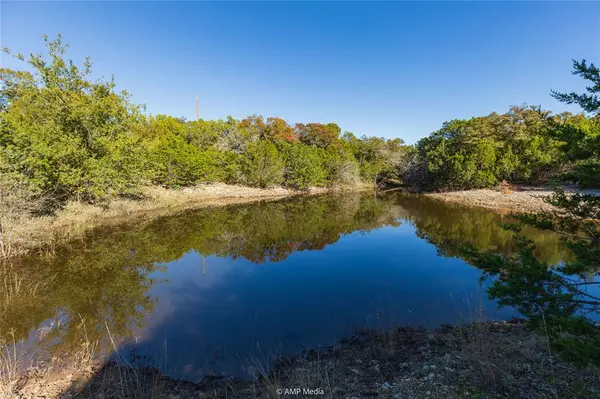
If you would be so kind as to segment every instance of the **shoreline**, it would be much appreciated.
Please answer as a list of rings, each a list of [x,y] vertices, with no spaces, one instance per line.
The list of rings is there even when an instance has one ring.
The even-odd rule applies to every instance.
[[[6,242],[11,248],[10,255],[4,258],[9,259],[30,254],[38,251],[42,253],[47,251],[51,252],[55,246],[65,242],[83,237],[87,232],[99,228],[119,225],[129,222],[143,222],[188,209],[223,206],[256,202],[277,200],[299,196],[309,196],[340,192],[355,192],[373,189],[372,185],[362,183],[350,186],[328,187],[312,187],[307,190],[296,190],[280,187],[264,189],[236,185],[216,184],[203,184],[178,190],[155,187],[147,187],[144,191],[144,199],[139,200],[123,199],[114,200],[106,207],[75,202],[71,202],[51,216],[30,217],[12,230],[13,237]]]
[[[517,186],[514,191],[503,192],[499,190],[491,189],[478,189],[432,193],[423,193],[422,195],[447,202],[458,203],[471,206],[493,209],[502,213],[532,213],[540,211],[551,211],[555,209],[552,205],[546,203],[543,199],[552,195],[553,191],[550,187]],[[582,190],[565,187],[565,191],[569,193],[577,193],[597,195],[600,196],[600,190]]]
[[[483,398],[564,398],[597,397],[600,393],[600,369],[592,367],[580,369],[571,364],[565,363],[548,352],[547,344],[543,338],[526,329],[522,319],[501,322],[479,322],[466,326],[443,326],[430,330],[404,327],[397,327],[389,331],[362,329],[335,346],[318,351],[307,350],[297,356],[275,359],[270,370],[266,371],[267,365],[257,363],[254,379],[244,380],[210,377],[194,382],[172,379],[154,368],[136,368],[124,363],[92,363],[90,358],[64,368],[50,366],[51,371],[33,368],[27,376],[20,376],[15,384],[17,399],[56,398],[75,398],[150,397],[174,399],[197,398],[261,399],[318,397],[352,399],[375,397],[402,399]]]

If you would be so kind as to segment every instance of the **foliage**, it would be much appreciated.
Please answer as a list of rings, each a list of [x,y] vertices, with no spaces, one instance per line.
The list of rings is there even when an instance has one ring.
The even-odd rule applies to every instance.
[[[584,187],[600,187],[600,139],[600,73],[598,68],[592,63],[588,65],[585,59],[581,61],[573,61],[573,74],[579,75],[593,84],[585,89],[589,92],[583,94],[571,93],[567,94],[552,91],[552,96],[560,101],[570,104],[577,104],[591,116],[588,118],[582,115],[570,120],[549,120],[554,135],[564,143],[564,150],[567,160],[572,163],[572,170],[565,177],[578,183]]]
[[[345,148],[347,148],[358,162],[361,176],[364,180],[377,184],[380,179],[396,179],[400,164],[405,155],[406,147],[401,139],[387,139],[376,137],[368,137],[364,136],[359,139],[352,133],[346,132],[342,138]]]
[[[417,174],[422,176],[424,187],[432,189],[458,189],[490,187],[503,180],[514,182],[530,182],[544,177],[558,165],[561,158],[558,142],[549,134],[546,119],[550,114],[533,107],[512,107],[508,113],[501,115],[494,113],[484,117],[479,117],[466,120],[455,120],[444,123],[442,129],[419,141],[416,146],[421,161],[415,167],[422,168],[423,172]]]
[[[140,107],[132,105],[126,92],[116,93],[114,81],[91,81],[91,62],[88,58],[81,67],[66,58],[67,47],[59,37],[54,41],[46,39],[48,54],[30,55],[27,61],[33,72],[1,68],[2,86],[0,93],[0,174],[11,176],[38,196],[51,199],[48,212],[70,200],[104,203],[117,196],[139,196],[143,185],[153,184],[175,188],[210,182],[242,183],[260,187],[269,187],[280,184],[299,189],[320,185],[354,184],[360,178],[375,181],[394,176],[395,164],[402,155],[401,141],[365,137],[352,139],[352,145],[340,139],[341,128],[334,123],[312,123],[291,125],[282,118],[255,115],[239,120],[229,117],[225,120],[205,120],[189,121],[164,115],[150,116],[142,115]],[[4,51],[25,62],[25,56]]]
[[[330,185],[336,185],[353,184],[360,180],[358,163],[351,153],[340,148],[334,147],[328,147],[324,153],[324,166],[327,178]]]
[[[487,271],[491,276],[499,276],[489,291],[490,296],[499,299],[500,305],[516,307],[528,319],[531,326],[537,331],[548,336],[552,347],[566,359],[584,363],[600,364],[600,328],[591,317],[600,310],[599,281],[597,277],[600,270],[600,197],[583,194],[566,194],[559,189],[548,201],[558,210],[518,216],[520,224],[505,226],[516,233],[519,250],[518,256],[509,257],[493,253],[470,252],[471,262]],[[533,226],[540,229],[553,231],[561,235],[573,255],[571,259],[553,266],[537,259],[534,254],[535,246],[532,241],[523,237],[520,230],[524,226]]]
[[[600,197],[588,194],[566,194],[562,189],[557,191],[546,201],[555,207],[555,211],[543,211],[536,214],[518,216],[519,224],[505,227],[515,232],[520,250],[518,256],[509,257],[491,253],[481,253],[475,250],[470,250],[472,262],[494,276],[498,276],[489,292],[492,297],[498,298],[501,305],[514,306],[529,319],[531,326],[539,332],[547,336],[552,347],[568,360],[600,365],[600,326],[592,319],[600,310],[600,281],[597,276],[600,271]],[[575,174],[580,182],[593,181],[594,173],[598,171],[598,114],[592,120],[581,116],[566,121],[562,119],[547,119],[553,135],[562,141],[565,154],[570,161],[575,162]],[[553,231],[561,235],[574,256],[560,264],[553,266],[539,260],[534,255],[535,245],[521,234],[522,226],[532,226],[539,229]],[[561,101],[579,104],[585,111],[598,113],[598,98],[595,93],[600,92],[598,69],[584,61],[574,63],[576,73],[596,84],[587,89],[590,94],[560,94],[553,91],[553,96]]]
[[[330,146],[340,146],[339,136],[341,132],[339,126],[334,123],[323,124],[319,123],[310,123],[306,124],[296,124],[295,129],[301,142],[307,145],[315,146],[321,148],[326,148]]]
[[[281,151],[285,160],[285,169],[284,174],[285,184],[297,189],[306,189],[312,186],[320,186],[325,184],[327,176],[323,164],[323,150],[318,148],[299,144],[282,143],[280,146]]]
[[[284,176],[284,161],[276,146],[271,142],[267,140],[262,140],[248,144],[247,150],[242,161],[241,169],[243,182],[251,186],[255,186],[263,188],[273,187],[282,183]]]
[[[131,126],[139,116],[139,109],[131,104],[127,92],[116,93],[114,82],[97,81],[93,83],[88,79],[92,64],[88,58],[80,68],[72,61],[63,59],[67,49],[60,36],[55,40],[45,39],[49,55],[31,54],[26,62],[33,69],[32,73],[2,68],[0,73],[3,83],[0,92],[0,173],[17,175],[38,192],[52,192],[55,198],[62,200],[74,197],[87,201],[97,202],[114,195],[135,193],[140,181],[141,168],[137,142],[131,131]],[[25,62],[22,54],[13,54],[5,48],[5,52]]]
[[[600,70],[592,62],[588,65],[585,59],[581,61],[573,60],[573,74],[581,77],[591,82],[593,86],[588,86],[586,89],[588,93],[581,94],[573,93],[559,93],[555,91],[552,91],[552,96],[558,100],[570,104],[578,104],[585,112],[597,114],[600,113],[600,98],[598,94],[600,91]]]

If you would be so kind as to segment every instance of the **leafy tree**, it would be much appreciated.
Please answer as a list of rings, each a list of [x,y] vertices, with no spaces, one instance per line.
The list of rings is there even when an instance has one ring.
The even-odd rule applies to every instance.
[[[576,181],[585,187],[600,187],[600,70],[592,63],[588,64],[586,60],[578,61],[573,60],[573,74],[580,76],[592,84],[586,88],[587,93],[582,94],[572,93],[559,93],[555,91],[551,92],[552,96],[562,102],[578,105],[592,117],[588,118],[581,115],[574,118],[565,118],[550,122],[553,132],[558,139],[564,142],[564,149],[567,160],[573,163],[572,171],[566,177]]]
[[[33,73],[1,68],[0,75],[3,83],[0,92],[0,173],[16,175],[39,192],[52,192],[54,197],[61,201],[74,197],[95,203],[114,195],[131,194],[137,191],[142,173],[136,135],[132,135],[130,127],[139,117],[139,107],[132,105],[126,92],[116,93],[114,82],[90,81],[92,62],[88,57],[81,67],[64,58],[68,48],[59,35],[56,40],[45,39],[48,54],[30,54],[26,61],[32,69]],[[3,51],[25,62],[23,54],[13,54],[7,49]]]
[[[583,194],[568,195],[559,190],[548,201],[558,210],[518,216],[521,224],[505,226],[517,234],[517,241],[520,250],[518,256],[510,257],[498,254],[472,251],[470,257],[471,262],[487,271],[490,276],[498,276],[489,291],[490,296],[499,300],[500,305],[516,307],[527,318],[532,328],[549,337],[551,346],[567,359],[584,363],[591,362],[600,365],[600,327],[596,325],[591,316],[600,311],[600,282],[597,277],[600,270],[600,197]],[[536,248],[532,241],[520,235],[522,226],[533,226],[540,229],[553,231],[564,237],[566,245],[573,253],[572,259],[554,266],[539,260],[534,254]]]
[[[306,189],[312,186],[319,186],[325,184],[327,175],[323,165],[323,150],[309,146],[298,144],[284,143],[280,146],[285,162],[285,170],[284,174],[285,184],[297,189]]]
[[[276,186],[283,182],[285,164],[275,145],[271,142],[267,140],[261,140],[249,144],[242,160],[241,170],[243,182],[249,185],[264,188]]]
[[[149,119],[138,128],[147,156],[147,170],[153,183],[169,187],[178,187],[192,185],[197,183],[227,180],[227,169],[223,167],[223,157],[225,153],[212,150],[203,151],[197,146],[189,142],[187,125],[179,119],[160,115]]]
[[[358,162],[361,176],[365,181],[371,182],[376,185],[379,181],[385,179],[396,178],[399,166],[406,152],[406,147],[401,139],[394,139],[388,140],[383,138],[362,136],[360,139],[350,132],[346,132],[342,138],[345,148],[347,148]]]
[[[577,104],[586,112],[598,115],[600,112],[600,69],[598,68],[592,63],[588,65],[585,59],[581,61],[573,60],[573,74],[581,77],[591,82],[593,86],[588,86],[585,90],[589,93],[580,94],[572,92],[573,93],[560,93],[553,90],[551,92],[553,97],[562,102],[569,104]]]
[[[330,146],[340,146],[339,136],[341,132],[339,126],[334,123],[325,124],[315,123],[311,123],[307,124],[296,124],[295,128],[301,142],[307,145],[313,145],[322,148],[326,148]]]
[[[340,148],[331,146],[324,150],[324,161],[323,163],[327,178],[327,182],[331,185],[338,185],[353,184],[360,181],[359,166],[356,160],[350,152]]]
[[[498,276],[490,290],[490,295],[499,299],[500,304],[514,306],[528,318],[531,326],[548,337],[553,348],[565,358],[579,362],[600,365],[600,326],[592,319],[600,310],[600,281],[597,276],[600,271],[600,197],[588,194],[568,194],[558,189],[547,201],[557,210],[518,216],[520,224],[506,226],[516,233],[520,251],[517,257],[509,257],[491,253],[481,253],[471,250],[472,262],[485,269],[493,276]],[[537,259],[534,255],[535,245],[520,234],[522,226],[532,226],[560,234],[573,254],[572,259],[553,267]],[[576,161],[585,156],[596,156],[594,142],[597,132],[585,130],[584,126],[560,121],[549,121],[557,136],[565,140],[568,154]],[[598,98],[596,94],[600,91],[597,68],[583,61],[574,63],[576,73],[596,84],[587,89],[590,94],[560,94],[553,91],[553,96],[562,101],[580,104],[585,111],[598,113]],[[591,138],[592,148],[586,148],[590,143]],[[584,162],[596,161],[588,159]]]
[[[299,140],[298,134],[295,129],[291,126],[284,120],[280,118],[274,117],[269,117],[267,120],[267,127],[266,125],[267,136],[274,140],[281,140],[291,142],[295,142]]]
[[[462,189],[486,187],[492,186],[503,180],[514,182],[531,182],[551,176],[562,160],[559,142],[552,137],[547,120],[551,115],[534,107],[512,107],[508,113],[500,115],[495,113],[467,120],[455,120],[444,123],[441,129],[418,142],[416,146],[420,162],[413,166],[423,170],[419,174],[412,170],[405,171],[406,174],[422,176],[421,183],[428,189]]]

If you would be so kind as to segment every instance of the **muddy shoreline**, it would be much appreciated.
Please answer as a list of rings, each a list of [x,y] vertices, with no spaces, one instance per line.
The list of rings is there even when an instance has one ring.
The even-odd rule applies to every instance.
[[[257,366],[253,380],[239,380],[211,377],[195,382],[174,380],[151,368],[139,369],[113,362],[103,365],[99,363],[73,365],[52,370],[32,369],[15,384],[14,398],[23,399],[52,398],[221,398],[302,398],[317,397],[355,399],[362,398],[393,398],[397,399],[440,398],[592,398],[600,396],[600,371],[596,368],[578,368],[562,361],[549,352],[545,340],[527,330],[521,320],[516,319],[506,322],[483,322],[464,327],[445,326],[432,330],[397,327],[391,331],[359,330],[354,335],[335,346],[321,351],[306,351],[298,356],[278,359],[272,363],[270,371]]]

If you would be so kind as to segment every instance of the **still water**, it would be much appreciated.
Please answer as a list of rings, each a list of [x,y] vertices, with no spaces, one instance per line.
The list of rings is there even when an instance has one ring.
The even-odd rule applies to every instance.
[[[195,380],[207,374],[247,377],[253,367],[266,365],[275,357],[334,344],[358,327],[387,328],[395,324],[430,327],[466,322],[483,314],[489,319],[507,319],[517,314],[511,308],[499,308],[485,294],[489,281],[481,282],[482,272],[461,259],[457,248],[466,243],[481,249],[511,253],[516,249],[511,234],[498,226],[510,218],[491,211],[441,203],[427,198],[399,193],[377,196],[367,193],[320,196],[182,212],[176,215],[101,231],[59,250],[52,258],[24,260],[21,265],[3,266],[3,307],[0,327],[3,334],[11,329],[32,348],[55,355],[72,350],[83,341],[97,341],[102,349],[137,364],[158,365],[171,376]],[[538,256],[552,265],[568,257],[554,234],[531,230],[527,233],[537,245]]]

